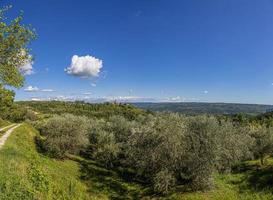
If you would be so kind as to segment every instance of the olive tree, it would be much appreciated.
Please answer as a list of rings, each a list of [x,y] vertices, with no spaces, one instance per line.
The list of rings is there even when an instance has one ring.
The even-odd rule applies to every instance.
[[[259,158],[261,162],[261,165],[264,165],[265,161],[265,157],[273,153],[273,127],[269,127],[261,126],[257,128],[256,128],[253,133],[253,136],[255,139],[254,153],[257,159],[258,158]]]
[[[41,128],[41,134],[46,138],[42,142],[42,146],[47,153],[52,156],[58,158],[64,158],[68,152],[73,154],[79,152],[83,147],[87,145],[88,141],[87,130],[88,132],[88,119],[85,117],[76,116],[69,114],[65,114],[60,116],[55,116],[49,119]]]
[[[221,125],[218,131],[217,142],[217,150],[218,148],[217,161],[216,166],[219,171],[224,172],[229,172],[233,166],[244,160],[250,159],[254,156],[252,152],[254,143],[254,139],[251,135],[251,130],[249,126],[238,124],[234,124],[230,121],[221,121],[220,123]]]

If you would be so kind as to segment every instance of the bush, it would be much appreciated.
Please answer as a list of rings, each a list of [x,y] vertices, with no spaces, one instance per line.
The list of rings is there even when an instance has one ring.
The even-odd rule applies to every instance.
[[[130,136],[128,142],[127,163],[136,169],[138,175],[151,182],[155,176],[157,180],[165,174],[172,174],[172,179],[178,184],[182,184],[187,183],[194,190],[203,190],[208,188],[212,185],[211,178],[213,171],[215,167],[218,149],[217,148],[217,132],[219,128],[219,122],[213,117],[208,117],[204,116],[198,117],[183,117],[176,114],[164,114],[146,120],[146,123],[138,127],[133,129],[133,133]],[[166,193],[171,184],[160,181],[154,186],[157,192]],[[169,186],[165,188],[164,183]],[[158,174],[158,169],[161,173]]]
[[[162,114],[141,116],[137,117],[134,121],[130,121],[120,116],[116,116],[110,117],[107,121],[93,119],[90,124],[89,138],[91,153],[91,157],[107,167],[126,167],[135,171],[135,178],[140,179],[144,182],[152,184],[155,191],[158,193],[166,194],[177,184],[189,186],[192,190],[205,190],[213,187],[213,180],[212,175],[216,170],[223,171],[227,171],[238,162],[251,157],[251,149],[253,145],[253,139],[250,135],[250,131],[249,127],[236,125],[229,121],[220,121],[213,117],[207,116],[185,117],[178,114],[166,114]]]
[[[38,118],[37,114],[33,111],[29,109],[27,109],[25,113],[24,119],[27,120],[32,121],[36,121]]]
[[[66,153],[76,153],[80,151],[82,147],[86,145],[88,140],[87,138],[88,122],[87,118],[83,117],[74,116],[70,114],[65,114],[60,116],[55,116],[49,119],[41,129],[41,133],[45,138],[43,142],[42,141],[43,147],[47,153],[53,157],[60,158],[64,158]]]
[[[217,167],[218,171],[225,172],[230,172],[232,167],[242,161],[253,158],[253,152],[254,138],[250,136],[252,132],[249,126],[234,124],[229,121],[221,121],[221,125],[218,131],[217,142],[218,155],[217,156]]]
[[[253,151],[254,151],[254,156],[259,159],[260,159],[261,165],[264,165],[265,159],[266,156],[272,154],[273,152],[273,127],[268,127],[263,126],[256,128],[253,132],[253,136],[255,139],[255,143]]]
[[[92,130],[89,137],[90,139],[91,148],[92,152],[92,157],[102,163],[106,166],[109,167],[113,167],[116,160],[120,152],[120,145],[116,142],[114,134],[112,133],[107,132],[103,130]]]
[[[175,178],[168,170],[164,170],[159,172],[155,175],[153,182],[153,187],[156,192],[164,194],[164,195],[169,193],[171,189],[175,186]]]
[[[86,133],[88,133],[89,145],[88,151],[86,151],[91,158],[108,168],[114,168],[118,167],[131,170],[130,179],[134,180],[136,179],[145,183],[151,184],[155,192],[163,194],[167,194],[177,185],[184,185],[187,189],[196,190],[207,190],[213,186],[213,179],[212,174],[216,171],[229,171],[235,164],[252,156],[252,149],[254,142],[249,126],[234,124],[226,119],[226,122],[211,116],[203,116],[187,117],[176,114],[165,114],[147,115],[140,115],[133,120],[129,120],[121,116],[113,116],[106,119],[98,119],[94,118],[88,120],[84,117],[76,117],[69,114],[60,116],[56,116],[48,120],[44,126],[37,125],[45,137],[44,145],[47,152],[56,157],[62,157],[67,153],[76,153],[86,142]]]

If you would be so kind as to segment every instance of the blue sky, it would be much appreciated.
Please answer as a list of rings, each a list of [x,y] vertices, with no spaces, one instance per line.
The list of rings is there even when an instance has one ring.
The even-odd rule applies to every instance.
[[[7,16],[11,18],[19,14],[20,9],[24,11],[25,23],[30,23],[37,30],[38,38],[30,45],[35,59],[33,65],[34,74],[26,76],[25,87],[17,91],[16,100],[36,98],[63,98],[94,99],[98,98],[111,99],[117,99],[168,101],[195,101],[257,103],[273,104],[273,1],[267,0],[141,0],[99,0],[95,1],[79,0],[75,1],[49,0],[40,1],[34,0],[1,0],[3,5],[14,5]],[[74,66],[71,61],[73,55],[77,55],[78,61]],[[77,71],[79,66],[86,69],[82,71]],[[86,72],[88,78],[82,78]],[[102,61],[102,65],[97,64]]]

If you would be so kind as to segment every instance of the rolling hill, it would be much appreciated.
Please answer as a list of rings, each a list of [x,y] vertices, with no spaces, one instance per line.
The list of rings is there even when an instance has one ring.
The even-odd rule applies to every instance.
[[[134,103],[132,104],[140,108],[149,110],[154,111],[159,111],[176,112],[188,115],[207,114],[230,114],[245,113],[255,115],[263,113],[270,111],[272,111],[273,107],[273,105],[248,104],[228,103],[205,103],[191,102],[157,103],[150,103],[146,102],[148,103]]]

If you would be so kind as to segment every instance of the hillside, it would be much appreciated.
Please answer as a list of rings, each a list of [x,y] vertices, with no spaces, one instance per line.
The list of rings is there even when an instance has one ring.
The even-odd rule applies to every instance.
[[[134,119],[138,115],[142,114],[144,115],[148,113],[148,112],[142,109],[137,108],[134,106],[127,104],[106,103],[98,104],[94,104],[82,102],[81,101],[75,102],[53,101],[21,101],[16,104],[30,108],[38,112],[45,114],[57,114],[70,113],[74,115],[78,115],[82,116],[102,118],[108,118],[114,115],[120,115],[126,118],[130,119]]]
[[[273,163],[272,159],[269,159],[266,165],[258,170],[259,163],[256,161],[247,162],[242,165],[241,170],[235,173],[229,174],[215,174],[215,186],[213,190],[205,192],[193,192],[181,193],[178,189],[176,193],[165,196],[150,194],[150,190],[149,185],[143,185],[137,182],[128,182],[122,175],[122,169],[110,170],[103,167],[94,161],[76,156],[71,156],[70,159],[62,160],[57,160],[43,155],[39,153],[35,143],[35,138],[38,133],[34,128],[27,124],[23,124],[20,128],[16,129],[0,152],[0,199],[10,200],[17,199],[65,199],[69,200],[100,199],[144,199],[148,200],[155,199],[194,200],[201,200],[205,199],[210,200],[247,200],[251,199],[264,200],[270,200],[272,196],[266,189],[270,181]]]
[[[234,114],[241,113],[252,114],[254,115],[264,113],[273,109],[273,105],[248,104],[244,104],[224,103],[207,103],[181,102],[175,103],[134,103],[132,104],[142,109],[147,109],[153,111],[163,111],[176,112],[188,115],[209,114]]]

